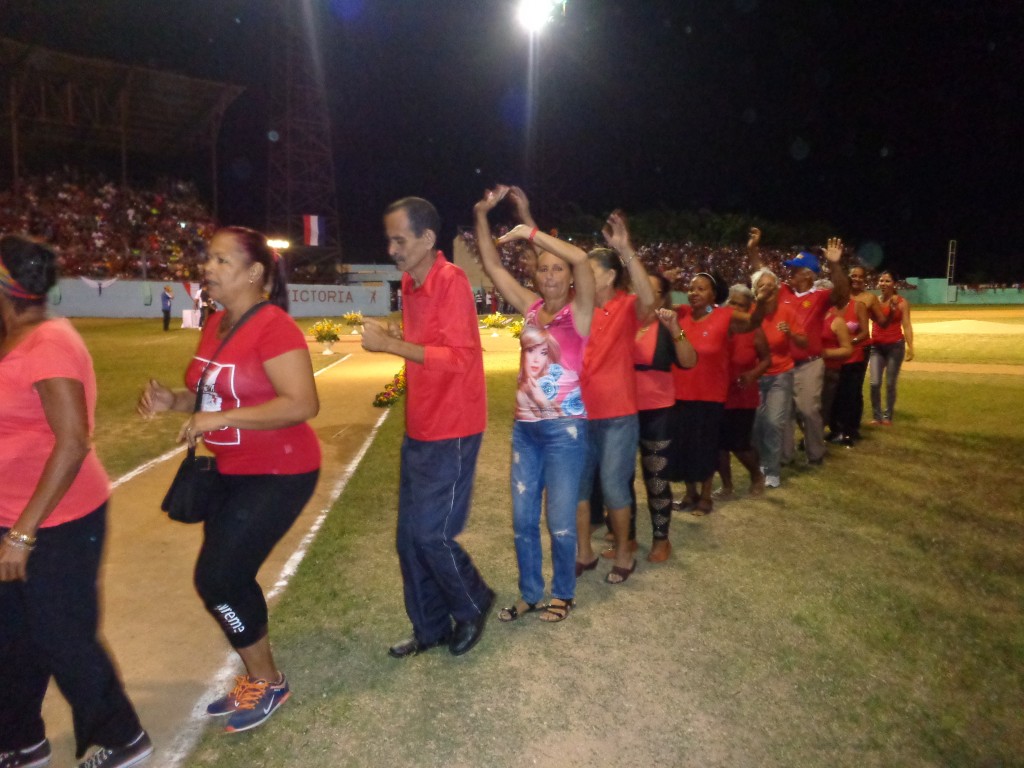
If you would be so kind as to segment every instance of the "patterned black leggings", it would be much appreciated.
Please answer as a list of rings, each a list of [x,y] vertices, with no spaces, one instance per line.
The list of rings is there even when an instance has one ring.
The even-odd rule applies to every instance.
[[[668,476],[671,468],[672,442],[675,420],[675,406],[665,408],[639,411],[640,437],[639,441],[642,473],[647,492],[648,506],[651,517],[653,539],[658,540],[668,539],[672,508],[672,494]]]

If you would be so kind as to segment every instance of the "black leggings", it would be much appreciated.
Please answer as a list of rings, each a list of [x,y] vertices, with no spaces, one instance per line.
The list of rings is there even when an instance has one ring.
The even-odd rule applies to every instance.
[[[207,609],[219,624],[233,648],[246,648],[263,638],[267,633],[268,616],[266,602],[256,578],[259,569],[273,548],[289,529],[313,493],[320,472],[313,472],[295,475],[223,475],[228,492],[225,505],[204,522],[204,538],[195,568],[194,579],[195,586]]]
[[[676,426],[676,410],[674,405],[663,409],[643,410],[639,411],[641,467],[647,493],[648,507],[651,518],[653,539],[668,539],[671,516],[672,492],[668,478],[671,468],[673,434]]]

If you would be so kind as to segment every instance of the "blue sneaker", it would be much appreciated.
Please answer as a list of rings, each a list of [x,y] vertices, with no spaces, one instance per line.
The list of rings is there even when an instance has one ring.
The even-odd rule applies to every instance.
[[[252,680],[247,678],[242,690],[236,698],[235,707],[225,727],[225,731],[229,733],[241,732],[258,726],[267,720],[279,706],[290,698],[290,691],[285,677],[282,673],[279,683],[271,683],[262,679]]]

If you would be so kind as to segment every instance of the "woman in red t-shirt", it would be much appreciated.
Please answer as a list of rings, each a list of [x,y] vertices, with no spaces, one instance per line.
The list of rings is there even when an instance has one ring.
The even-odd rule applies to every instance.
[[[696,364],[696,352],[681,330],[676,313],[671,309],[671,282],[662,275],[652,275],[648,278],[657,301],[658,316],[637,331],[634,346],[634,365],[638,402],[640,462],[647,495],[647,504],[651,519],[653,541],[647,560],[654,563],[666,561],[672,552],[669,535],[672,507],[672,495],[669,480],[676,436],[675,393],[672,372],[673,367],[689,368]]]
[[[733,497],[731,458],[733,453],[748,472],[750,478],[749,495],[757,496],[763,495],[765,480],[758,454],[752,443],[753,425],[760,399],[758,380],[770,366],[770,355],[763,330],[759,326],[751,333],[730,336],[730,363],[729,392],[724,408],[718,446],[718,469],[722,482],[722,488],[711,495],[714,499],[727,500]],[[753,291],[745,285],[738,284],[730,288],[728,305],[741,312],[749,313],[754,303]]]
[[[594,248],[588,255],[595,277],[596,299],[588,341],[584,352],[581,385],[590,428],[587,460],[581,478],[577,511],[578,546],[576,575],[595,568],[598,561],[591,544],[591,519],[590,498],[594,479],[599,470],[601,487],[615,541],[614,565],[606,580],[609,584],[622,584],[633,572],[637,564],[633,556],[636,541],[630,539],[631,489],[639,431],[635,378],[633,372],[633,343],[639,327],[651,317],[655,301],[645,268],[633,249],[624,215],[617,210],[608,217],[603,233],[610,248]],[[635,295],[627,294],[624,288],[627,273],[636,291]]]
[[[870,386],[873,417],[871,424],[891,426],[897,393],[897,382],[902,363],[913,359],[913,334],[909,301],[897,294],[894,275],[887,270],[879,274],[877,285],[881,293],[880,300],[883,313],[888,321],[885,326],[879,323],[872,323],[872,344],[869,363],[870,373]],[[881,396],[883,373],[886,380],[886,402],[883,410]]]
[[[732,334],[751,332],[760,324],[760,307],[748,315],[729,306],[717,306],[716,302],[724,302],[728,293],[723,281],[708,273],[694,275],[688,293],[689,306],[678,307],[679,323],[682,331],[697,352],[697,365],[687,370],[673,370],[679,421],[674,479],[686,483],[686,493],[679,508],[690,509],[696,514],[707,514],[713,510],[712,489],[713,476],[718,466],[718,447],[722,415],[729,388],[729,339]]]
[[[852,447],[852,437],[848,437],[844,413],[848,408],[839,398],[849,398],[849,391],[840,391],[843,378],[843,369],[848,362],[855,362],[857,357],[862,357],[863,352],[853,344],[852,337],[859,326],[857,308],[862,305],[851,298],[843,307],[830,307],[823,320],[821,334],[825,370],[822,391],[822,420],[831,429],[827,441]]]
[[[238,677],[234,690],[207,706],[209,716],[227,716],[226,732],[238,732],[260,725],[291,695],[284,675],[276,666],[269,643],[267,606],[255,576],[265,559],[294,522],[312,494],[318,479],[321,455],[317,436],[306,422],[318,414],[319,404],[305,336],[287,313],[287,285],[281,260],[258,231],[229,226],[213,234],[204,271],[210,297],[225,309],[210,316],[186,375],[187,389],[171,390],[152,379],[140,399],[138,411],[146,417],[170,410],[192,414],[180,429],[179,438],[194,446],[200,437],[216,456],[227,499],[204,521],[204,538],[195,569],[195,585],[205,605],[245,665],[247,674]],[[195,411],[197,392],[201,394],[199,410]]]

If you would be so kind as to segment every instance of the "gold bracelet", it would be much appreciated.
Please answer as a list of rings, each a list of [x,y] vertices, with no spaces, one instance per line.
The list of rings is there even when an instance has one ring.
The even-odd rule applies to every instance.
[[[687,338],[686,333],[684,329],[681,329],[675,339],[676,342],[680,342]]]
[[[16,548],[30,551],[34,549],[36,538],[28,535],[17,532],[11,529],[4,538],[8,544]]]

